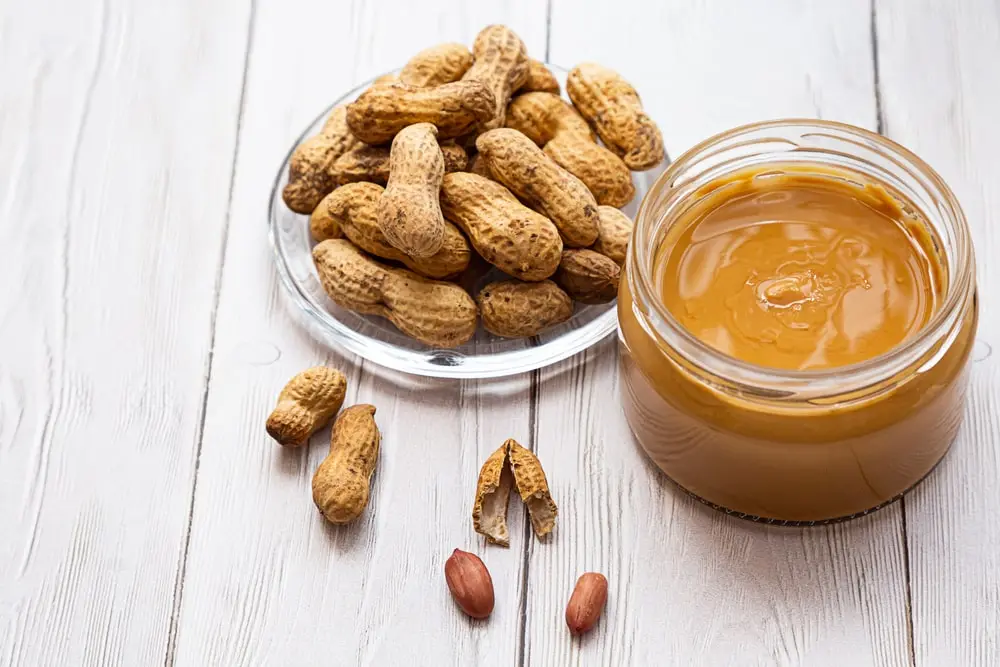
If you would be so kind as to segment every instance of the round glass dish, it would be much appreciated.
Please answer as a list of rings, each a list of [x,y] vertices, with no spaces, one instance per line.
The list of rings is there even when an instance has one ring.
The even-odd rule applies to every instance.
[[[599,342],[616,329],[615,303],[586,306],[578,303],[570,320],[529,339],[504,339],[489,334],[481,326],[472,340],[461,346],[449,349],[431,348],[404,335],[386,319],[351,312],[336,305],[325,294],[310,255],[314,244],[309,233],[308,217],[293,212],[285,206],[281,194],[287,181],[289,160],[294,149],[305,139],[318,132],[331,109],[336,105],[352,101],[373,83],[374,78],[345,93],[320,113],[295,141],[279,168],[270,197],[268,215],[270,236],[278,272],[302,322],[314,337],[328,345],[340,348],[391,369],[422,376],[460,378],[482,378],[506,376],[536,369],[567,358]],[[666,166],[662,165],[652,170],[632,173],[637,193],[633,200],[623,211],[633,218],[644,195]],[[474,295],[484,284],[506,277],[497,269],[493,268],[464,286]],[[549,64],[564,90],[568,70]]]
[[[948,451],[962,420],[967,362],[977,327],[975,260],[968,226],[956,198],[937,173],[910,151],[879,135],[847,125],[817,120],[780,120],[741,127],[709,139],[681,156],[652,188],[640,207],[620,289],[619,310],[623,404],[628,422],[642,448],[667,476],[688,492],[712,506],[748,519],[794,524],[840,520],[860,515],[891,502],[924,478]],[[850,366],[798,371],[767,368],[733,358],[703,343],[682,327],[660,300],[662,277],[653,268],[657,252],[667,242],[672,225],[721,178],[747,169],[769,178],[787,165],[827,178],[832,175],[855,188],[878,187],[898,201],[908,218],[932,233],[936,258],[945,271],[945,288],[939,308],[920,332],[880,356]]]

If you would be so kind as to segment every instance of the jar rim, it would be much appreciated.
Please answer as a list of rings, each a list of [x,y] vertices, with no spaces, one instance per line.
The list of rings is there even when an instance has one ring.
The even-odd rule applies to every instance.
[[[758,389],[779,383],[786,388],[789,382],[799,388],[830,389],[836,393],[879,382],[895,375],[922,358],[934,343],[946,337],[958,321],[974,288],[975,262],[970,230],[965,215],[954,193],[937,172],[913,152],[893,140],[866,129],[835,121],[803,118],[787,118],[745,124],[710,137],[691,148],[674,161],[652,186],[638,209],[633,240],[628,250],[627,261],[629,287],[636,298],[633,309],[641,302],[650,305],[656,321],[650,323],[685,360],[719,377]],[[938,310],[916,334],[877,356],[850,365],[810,370],[783,369],[755,364],[726,354],[701,341],[677,320],[654,291],[652,266],[656,248],[649,248],[650,240],[643,232],[661,219],[652,211],[654,195],[664,188],[674,189],[672,183],[687,166],[711,154],[712,149],[725,143],[760,131],[778,129],[826,130],[859,139],[886,152],[891,160],[903,169],[912,169],[925,181],[924,186],[944,204],[946,222],[954,233],[956,242],[955,253],[944,251],[949,264],[955,263],[943,302]],[[920,213],[926,218],[929,212],[921,209]]]

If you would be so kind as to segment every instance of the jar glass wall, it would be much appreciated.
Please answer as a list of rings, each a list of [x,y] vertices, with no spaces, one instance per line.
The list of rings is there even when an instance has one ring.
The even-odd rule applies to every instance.
[[[841,519],[861,514],[895,499],[929,473],[950,447],[961,421],[965,391],[965,371],[977,324],[974,256],[967,224],[955,197],[941,178],[915,155],[884,137],[848,125],[814,120],[781,120],[741,127],[703,142],[678,159],[650,190],[639,211],[618,300],[624,409],[630,426],[647,455],[676,483],[705,502],[750,518],[786,522],[810,522]],[[940,306],[921,331],[882,355],[850,366],[804,371],[770,369],[725,355],[696,338],[679,324],[662,302],[661,276],[655,270],[656,258],[673,238],[672,227],[712,182],[735,173],[757,170],[762,178],[784,169],[838,178],[856,187],[876,186],[897,197],[903,209],[926,226],[945,281]]]

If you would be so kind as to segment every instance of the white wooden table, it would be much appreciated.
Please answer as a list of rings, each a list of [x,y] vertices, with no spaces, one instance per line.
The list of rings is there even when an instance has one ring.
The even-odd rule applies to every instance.
[[[1000,360],[990,352],[1000,341],[1000,4],[993,0],[801,0],[540,1],[390,0],[0,0],[0,665],[40,665],[999,665],[1000,657]],[[965,429],[944,464],[905,500],[859,521],[807,530],[753,525],[709,510],[676,490],[646,462],[633,444],[619,406],[616,350],[609,343],[547,370],[499,382],[445,382],[401,378],[319,346],[295,324],[273,268],[264,211],[276,167],[300,129],[338,94],[439,40],[467,41],[492,21],[513,26],[535,56],[567,66],[592,59],[617,68],[638,86],[674,157],[712,133],[746,122],[789,115],[836,119],[876,129],[912,148],[941,172],[964,204],[977,243],[982,314]],[[326,526],[312,506],[309,479],[326,452],[322,436],[306,451],[282,451],[261,427],[278,389],[292,374],[314,363],[333,363],[349,373],[349,402],[374,402],[385,439],[369,510],[355,526]],[[486,547],[470,527],[471,494],[481,461],[508,436],[534,449],[545,464],[561,513],[554,539],[538,543],[514,507],[511,548]],[[489,622],[471,624],[454,609],[443,580],[443,562],[455,546],[481,554],[493,574],[498,602]],[[570,639],[562,617],[574,579],[587,569],[607,574],[611,595],[600,627],[581,641]]]

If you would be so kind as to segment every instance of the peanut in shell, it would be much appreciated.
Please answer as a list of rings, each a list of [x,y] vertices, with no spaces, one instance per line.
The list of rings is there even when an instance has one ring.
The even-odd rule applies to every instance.
[[[390,155],[390,174],[385,190],[378,202],[378,225],[388,242],[411,258],[427,258],[440,251],[443,246],[445,227],[439,200],[439,192],[445,171],[443,155],[436,139],[437,129],[430,123],[419,123],[408,127],[399,132],[393,140]]]
[[[446,221],[444,239],[441,250],[427,258],[412,258],[390,244],[378,226],[377,217],[378,203],[385,189],[375,183],[359,182],[345,185],[330,193],[317,208],[317,212],[323,211],[322,222],[330,224],[317,228],[313,227],[313,237],[318,241],[336,237],[323,236],[326,230],[331,225],[360,249],[379,258],[399,262],[420,275],[434,279],[451,278],[461,273],[468,267],[472,253],[467,240],[454,225]]]
[[[508,338],[530,337],[569,319],[573,312],[573,303],[571,298],[551,280],[529,283],[516,280],[490,282],[478,293],[477,300],[484,328],[495,335]]]
[[[499,183],[471,173],[458,172],[444,176],[440,196],[442,210],[446,218],[464,231],[472,246],[486,261],[515,277],[529,281],[543,280],[554,273],[560,262],[563,244],[558,231],[550,220],[522,204],[512,193]]]
[[[547,217],[556,225],[565,244],[570,247],[587,247],[594,243],[598,236],[597,220],[598,216],[596,199],[584,183],[553,161],[526,136],[517,130],[500,128],[482,134],[477,140],[477,149],[495,179],[504,185],[533,208]]]
[[[633,170],[646,170],[656,166],[664,160],[664,149],[662,136],[656,124],[644,111],[638,93],[620,74],[613,70],[593,63],[584,63],[572,69],[567,78],[567,93],[581,114],[594,125],[601,140]]]
[[[452,283],[426,279],[409,270],[389,267],[368,257],[346,239],[334,239],[321,242],[313,248],[313,257],[321,283],[330,299],[341,307],[361,313],[381,316],[388,319],[405,334],[432,347],[454,348],[468,341],[475,334],[477,323],[477,310],[474,300],[460,287]]]

